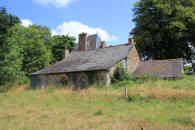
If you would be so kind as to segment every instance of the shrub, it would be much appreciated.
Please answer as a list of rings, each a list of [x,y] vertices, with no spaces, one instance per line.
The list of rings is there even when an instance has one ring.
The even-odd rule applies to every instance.
[[[127,71],[122,62],[119,62],[116,67],[115,72],[114,70],[114,74],[111,79],[111,82],[114,83],[125,80],[129,79],[129,75]]]
[[[12,81],[8,82],[1,86],[0,87],[0,92],[6,92],[10,89],[17,86],[17,87],[20,86],[25,85],[29,86],[30,84],[30,79],[28,77],[24,76],[20,77],[21,78],[17,81]]]
[[[187,73],[191,72],[192,68],[189,66],[185,66],[184,69],[185,73]]]
[[[145,75],[137,76],[130,75],[129,80],[131,80],[138,84],[146,83],[146,82],[159,80],[159,78],[150,76],[151,75],[143,74]]]
[[[122,62],[119,62],[116,67],[113,75],[111,78],[111,82],[116,84],[120,83],[119,84],[129,83],[129,81],[140,84],[143,83],[150,81],[154,81],[159,80],[159,78],[153,77],[149,75],[145,74],[146,75],[136,76],[132,75],[128,73]]]

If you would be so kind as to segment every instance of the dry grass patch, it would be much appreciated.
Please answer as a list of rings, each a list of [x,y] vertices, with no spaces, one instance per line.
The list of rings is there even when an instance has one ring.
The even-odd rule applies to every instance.
[[[128,91],[128,96],[140,96],[147,97],[153,99],[162,99],[179,98],[183,99],[187,98],[190,98],[195,99],[195,90],[180,90],[169,88],[165,88],[153,86],[151,87],[152,86],[147,86],[147,84],[143,84],[135,87],[130,88]]]

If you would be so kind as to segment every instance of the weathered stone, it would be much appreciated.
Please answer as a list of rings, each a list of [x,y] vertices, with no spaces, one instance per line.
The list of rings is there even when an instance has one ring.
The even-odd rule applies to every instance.
[[[41,75],[31,76],[31,87],[35,89],[37,88],[41,88],[42,86],[46,87],[47,86],[67,86],[72,87],[76,89],[79,89],[88,88],[88,87],[96,84],[97,85],[109,85],[110,83],[110,74],[106,71],[95,71],[93,72],[81,72],[71,73],[57,74]]]
[[[137,50],[135,46],[134,46],[130,53],[129,54],[126,60],[126,64],[127,70],[129,73],[132,73],[134,70],[137,64],[140,62],[140,58],[139,58]]]
[[[43,86],[52,86],[50,85],[59,86],[61,85],[66,86],[71,86],[75,88],[76,89],[88,88],[89,86],[96,85],[105,85],[109,86],[111,82],[111,78],[113,75],[117,64],[114,65],[107,70],[103,71],[104,70],[98,70],[82,72],[74,72],[66,73],[52,74],[48,74],[31,76],[31,87],[37,89],[35,88],[39,88]],[[125,66],[130,73],[133,72],[134,69],[139,62],[140,61],[136,48],[134,47],[125,60],[123,60],[126,65]]]

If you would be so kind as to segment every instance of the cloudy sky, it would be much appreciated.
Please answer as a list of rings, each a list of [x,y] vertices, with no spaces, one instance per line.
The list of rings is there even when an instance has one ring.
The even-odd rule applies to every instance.
[[[115,45],[127,43],[130,31],[132,30],[135,25],[132,21],[133,13],[132,9],[134,4],[137,0],[0,0],[0,6],[6,7],[9,13],[15,14],[17,16],[22,20],[23,26],[27,26],[31,24],[43,25],[49,27],[52,31],[52,35],[59,35],[68,34],[72,36],[78,37],[78,33],[86,32],[89,34],[94,34],[98,33],[103,40],[107,41],[108,45]]]

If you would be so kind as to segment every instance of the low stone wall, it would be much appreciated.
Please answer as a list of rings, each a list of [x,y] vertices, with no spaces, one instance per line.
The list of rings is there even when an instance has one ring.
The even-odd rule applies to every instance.
[[[75,89],[86,88],[93,85],[109,85],[110,83],[110,75],[108,71],[90,71],[88,72],[81,72],[71,73],[55,74],[43,75],[39,75],[31,76],[31,87],[35,89],[37,88],[49,86],[53,85],[54,86],[73,86]]]

